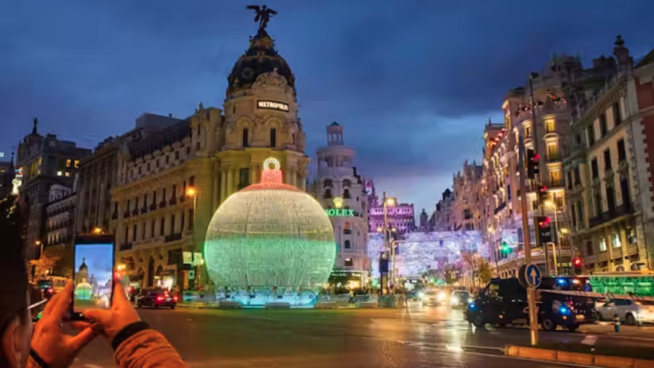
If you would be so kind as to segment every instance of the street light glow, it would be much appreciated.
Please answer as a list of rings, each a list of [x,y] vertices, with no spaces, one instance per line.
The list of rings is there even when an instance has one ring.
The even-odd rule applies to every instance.
[[[187,196],[193,197],[196,193],[195,189],[193,188],[188,188],[187,193],[186,191]]]
[[[395,206],[396,202],[396,199],[392,197],[388,197],[385,202],[386,204],[386,206]]]
[[[95,227],[93,230],[94,233],[96,234],[100,234],[102,233],[102,229],[99,227]]]

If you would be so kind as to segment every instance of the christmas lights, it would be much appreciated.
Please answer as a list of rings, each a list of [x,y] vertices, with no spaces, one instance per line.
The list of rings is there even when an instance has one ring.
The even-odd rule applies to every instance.
[[[460,261],[462,253],[477,251],[481,243],[479,231],[469,231],[467,232],[435,232],[425,233],[419,232],[405,234],[403,240],[397,244],[396,266],[400,277],[420,277],[429,270],[435,270],[444,269],[445,265],[454,264]],[[379,257],[384,248],[382,235],[378,233],[370,233],[368,247],[368,254],[370,258],[373,277],[379,277]]]
[[[282,174],[277,160],[267,159],[263,166],[262,183],[254,184],[229,197],[214,214],[207,231],[204,253],[209,276],[218,287],[221,298],[235,300],[247,305],[259,305],[274,301],[279,302],[287,301],[292,305],[310,305],[315,298],[314,291],[326,282],[333,267],[336,253],[334,234],[331,222],[321,206],[315,199],[293,186],[282,184]]]

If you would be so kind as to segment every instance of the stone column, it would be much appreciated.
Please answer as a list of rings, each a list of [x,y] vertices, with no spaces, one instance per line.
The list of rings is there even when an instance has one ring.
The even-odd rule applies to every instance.
[[[226,194],[227,188],[226,186],[227,182],[226,174],[226,170],[225,168],[221,168],[220,175],[220,188],[221,186],[220,193],[220,198],[219,203],[223,203],[226,198]]]
[[[290,185],[298,187],[297,186],[297,172],[295,168],[293,168],[289,171],[291,171],[291,181]]]
[[[226,194],[223,201],[232,194],[233,190],[233,174],[234,170],[230,168],[227,169]]]

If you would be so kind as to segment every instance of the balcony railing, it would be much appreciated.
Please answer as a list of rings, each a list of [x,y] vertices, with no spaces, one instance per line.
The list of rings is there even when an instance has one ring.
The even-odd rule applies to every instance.
[[[589,219],[589,228],[593,228],[616,218],[622,216],[632,213],[634,211],[630,203],[626,205],[621,205],[609,210],[602,213],[598,216]]]
[[[130,211],[128,210],[124,212],[123,217],[124,218],[129,218],[130,216]]]
[[[175,233],[177,234],[173,234],[167,235],[165,237],[164,242],[170,242],[177,241],[182,239],[182,233]]]
[[[118,213],[116,212],[115,211],[112,215],[112,220],[117,220],[118,216]]]
[[[128,243],[124,243],[120,244],[119,249],[120,251],[124,251],[131,250],[132,248],[132,243],[130,242],[126,242]]]
[[[159,203],[159,208],[163,208],[167,206],[167,202],[164,200]]]
[[[179,202],[182,203],[184,203],[186,199],[186,195],[181,195],[179,198]]]
[[[156,210],[157,206],[156,203],[152,203],[149,207],[149,210],[152,211]]]
[[[148,212],[148,210],[147,206],[145,206],[141,208],[141,214],[144,214]]]
[[[177,204],[177,199],[176,197],[172,197],[169,202],[169,206],[170,205],[172,206]]]
[[[131,214],[135,216],[138,215],[138,208],[134,208],[131,213]]]

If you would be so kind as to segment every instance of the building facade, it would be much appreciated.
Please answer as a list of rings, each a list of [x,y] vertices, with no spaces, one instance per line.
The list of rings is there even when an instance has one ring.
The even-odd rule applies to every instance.
[[[6,198],[12,194],[13,188],[13,181],[15,177],[15,171],[14,158],[12,153],[10,160],[4,160],[4,157],[0,158],[0,200]]]
[[[356,275],[353,279],[358,279],[361,284],[365,284],[370,270],[370,262],[367,255],[368,233],[368,200],[363,180],[354,166],[355,150],[344,143],[344,128],[337,123],[333,123],[327,127],[327,145],[319,148],[317,152],[317,181],[314,186],[317,190],[314,194],[317,199],[328,212],[334,229],[338,252],[335,263],[335,268],[340,272],[348,272]]]
[[[395,205],[386,207],[386,219],[388,228],[393,229],[400,234],[415,231],[416,229],[414,206],[413,204],[401,203],[395,197]],[[375,191],[374,183],[369,178],[366,182],[366,187],[369,194],[369,232],[380,232],[383,227],[384,219],[384,210],[382,198],[379,198]]]
[[[478,211],[477,203],[479,200],[479,195],[477,189],[482,173],[482,165],[477,165],[475,161],[470,165],[466,159],[463,166],[463,170],[454,175],[453,180],[453,200],[450,219],[452,231],[470,231],[479,230],[480,215]]]
[[[27,208],[27,219],[25,243],[27,260],[35,260],[40,258],[41,245],[45,237],[44,224],[45,214],[44,210],[49,201],[50,195],[50,187],[55,184],[72,187],[75,176],[79,169],[79,163],[91,154],[91,150],[78,147],[74,142],[59,140],[56,135],[50,134],[42,135],[38,133],[38,120],[34,119],[32,132],[24,137],[18,148],[16,164],[17,168],[16,176],[20,183],[19,190],[21,201],[25,203]]]
[[[59,184],[54,184],[50,187],[49,194],[49,201],[45,207],[45,233],[42,241],[43,253],[41,257],[48,258],[50,261],[38,265],[47,268],[35,270],[37,275],[51,275],[68,277],[72,277],[72,267],[74,263],[73,256],[73,243],[75,235],[75,210],[77,202],[77,192],[76,190],[77,182],[76,179],[72,187],[70,187]]]
[[[430,219],[433,227],[433,231],[442,232],[448,231],[452,231],[452,211],[454,200],[454,196],[451,190],[448,188],[442,193],[442,197],[436,205],[435,210]]]
[[[651,61],[644,60],[634,69],[633,59],[619,36],[613,51],[614,58],[606,59],[608,74],[588,87],[592,92],[576,96],[573,117],[572,153],[565,161],[567,180],[567,200],[572,219],[571,233],[575,244],[579,250],[587,273],[602,272],[619,272],[651,269],[652,235],[654,235],[647,217],[651,212],[652,194],[649,183],[651,173],[649,169],[647,153],[647,97],[641,98],[647,87],[643,88],[637,76],[643,76],[651,81],[653,75]]]
[[[120,136],[107,138],[95,148],[92,155],[79,164],[79,190],[75,229],[77,233],[83,234],[94,233],[109,233],[114,208],[111,199],[111,191],[117,185],[118,175],[118,155],[123,144],[134,146],[137,143],[164,129],[182,121],[171,116],[162,116],[146,113],[136,119],[135,128]]]
[[[141,287],[177,285],[185,289],[201,289],[207,281],[201,258],[203,242],[208,224],[218,206],[236,192],[252,183],[259,182],[263,163],[268,158],[276,158],[281,164],[285,183],[305,190],[308,159],[304,154],[305,137],[298,113],[294,76],[287,63],[277,52],[273,39],[262,29],[250,41],[250,47],[237,61],[229,77],[223,110],[200,105],[192,116],[138,143],[123,145],[118,157],[118,182],[112,193],[112,227],[115,231],[118,248],[118,259],[125,264],[130,279]]]

